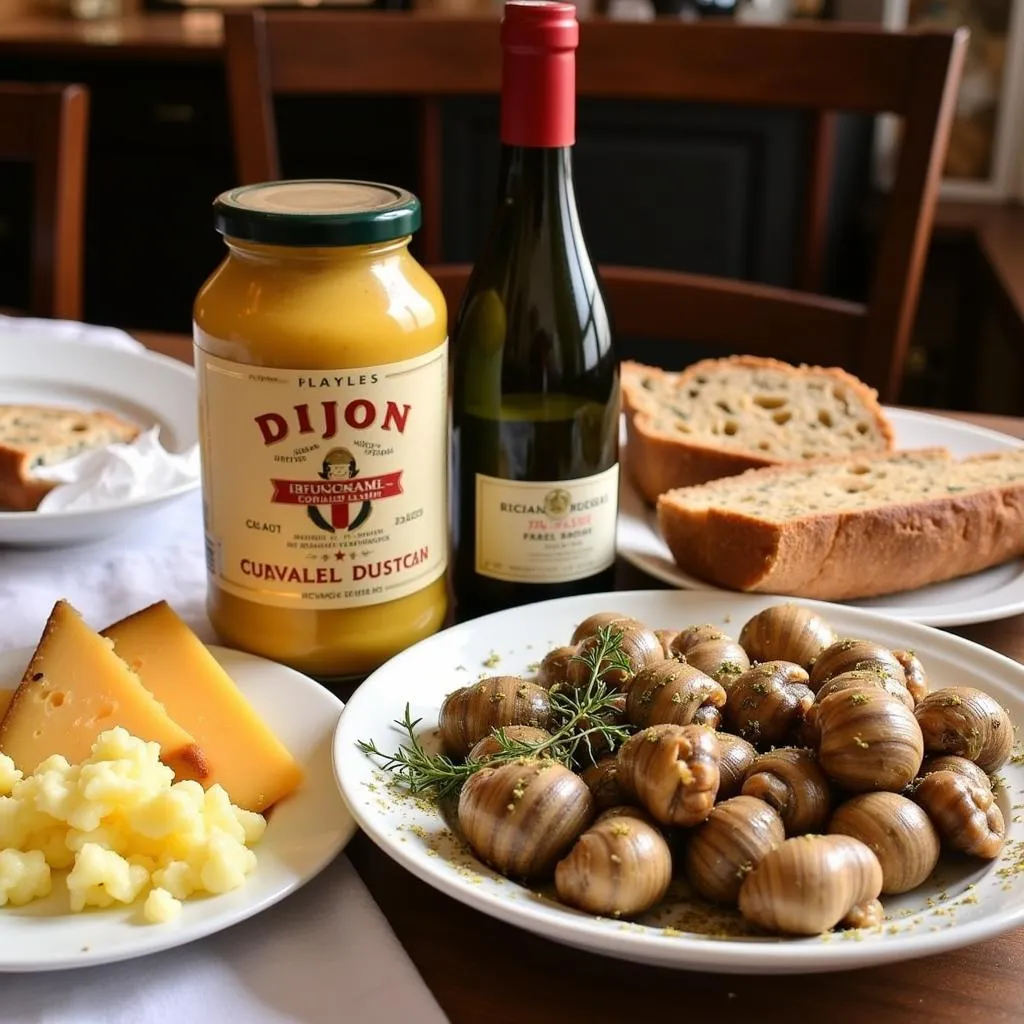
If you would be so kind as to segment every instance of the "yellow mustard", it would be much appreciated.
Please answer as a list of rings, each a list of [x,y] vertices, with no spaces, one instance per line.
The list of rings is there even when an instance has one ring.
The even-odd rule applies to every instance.
[[[440,629],[447,612],[447,313],[439,287],[408,251],[408,241],[421,222],[419,201],[405,190],[368,182],[317,180],[268,183],[234,189],[215,200],[215,222],[227,245],[227,257],[199,291],[194,308],[195,358],[199,388],[209,616],[223,642],[322,678],[363,676],[404,648]]]

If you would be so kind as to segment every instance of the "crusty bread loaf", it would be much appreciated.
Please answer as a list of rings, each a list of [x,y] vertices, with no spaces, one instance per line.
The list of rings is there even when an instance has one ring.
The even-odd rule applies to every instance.
[[[626,470],[645,501],[654,505],[659,495],[673,488],[706,482],[758,467],[845,456],[852,453],[888,451],[893,447],[893,430],[878,401],[876,392],[842,369],[792,365],[771,359],[749,356],[700,361],[678,374],[630,362],[622,364],[622,389],[627,428]]]
[[[670,491],[656,505],[659,528],[679,567],[690,575],[727,589],[831,600],[853,599],[899,592],[967,575],[1024,555],[1024,449],[953,459],[944,448],[855,457],[816,465],[764,468],[711,483]]]
[[[0,511],[30,511],[36,509],[43,498],[55,485],[32,476],[35,468],[59,463],[83,451],[100,447],[116,442],[130,442],[141,432],[138,426],[108,412],[86,412],[64,407],[28,405],[0,405]]]

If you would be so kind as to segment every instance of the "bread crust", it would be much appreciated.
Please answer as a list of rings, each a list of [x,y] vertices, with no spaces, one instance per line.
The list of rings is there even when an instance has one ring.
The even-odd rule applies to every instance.
[[[657,514],[660,530],[677,564],[685,573],[727,589],[835,601],[900,593],[975,573],[1024,555],[1024,481],[917,502],[910,500],[868,510],[811,514],[779,524],[723,509],[688,510],[681,495],[666,494],[658,501]],[[759,471],[766,480],[783,469]]]
[[[687,382],[700,375],[719,373],[734,369],[779,371],[799,377],[825,374],[847,387],[872,414],[881,442],[877,451],[891,451],[895,443],[894,429],[877,400],[877,392],[848,372],[836,367],[796,366],[771,358],[743,355],[701,360],[678,374],[632,361],[622,363],[622,400],[626,418],[627,444],[623,460],[624,469],[645,502],[654,506],[661,495],[674,488],[696,485],[753,469],[794,463],[774,455],[718,445],[711,440],[660,431],[654,423],[659,404],[653,394],[642,386],[640,378],[653,378],[679,390],[685,389]]]

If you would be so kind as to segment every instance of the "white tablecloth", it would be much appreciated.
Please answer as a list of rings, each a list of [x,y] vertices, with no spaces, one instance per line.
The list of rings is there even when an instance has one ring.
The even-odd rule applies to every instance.
[[[351,1022],[355,1024],[438,1024],[447,1020],[344,853],[327,870],[281,904],[218,935],[167,952],[114,965],[50,973],[0,976],[0,1023],[5,1024],[259,1024]],[[144,520],[134,531],[111,541],[57,550],[0,550],[0,649],[34,645],[55,600],[66,597],[92,623],[108,623],[155,600],[166,598],[205,640],[213,639],[205,614],[205,585],[200,500],[196,494]]]

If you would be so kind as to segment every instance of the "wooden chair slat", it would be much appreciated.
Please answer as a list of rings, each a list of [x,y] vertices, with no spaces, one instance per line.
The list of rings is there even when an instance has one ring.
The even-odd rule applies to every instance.
[[[858,374],[888,402],[897,401],[967,41],[965,30],[896,32],[835,23],[774,26],[677,22],[621,23],[598,18],[582,21],[576,86],[580,97],[789,108],[813,112],[800,248],[795,257],[797,292],[644,268],[606,268],[605,280],[616,328],[624,335],[698,342],[738,352],[762,352],[793,361],[837,363]],[[440,100],[449,96],[497,94],[501,86],[497,19],[397,12],[239,11],[225,15],[226,45],[239,172],[244,183],[276,177],[278,169],[271,100],[275,94],[408,95],[420,100],[420,192],[425,204],[423,251],[446,291],[453,316],[462,269],[436,266],[442,255]],[[822,284],[835,117],[837,111],[888,112],[903,116],[903,134],[898,172],[883,226],[871,292],[864,307],[814,295]]]

